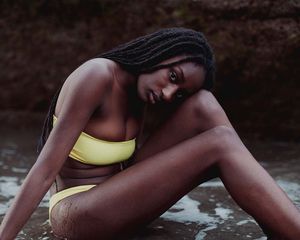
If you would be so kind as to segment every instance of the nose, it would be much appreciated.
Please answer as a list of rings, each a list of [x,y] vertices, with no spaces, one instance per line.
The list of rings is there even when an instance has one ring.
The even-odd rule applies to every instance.
[[[162,90],[162,94],[163,100],[168,101],[166,102],[171,102],[173,99],[174,95],[177,91],[179,87],[178,86],[173,84],[170,84],[168,85],[164,88]]]

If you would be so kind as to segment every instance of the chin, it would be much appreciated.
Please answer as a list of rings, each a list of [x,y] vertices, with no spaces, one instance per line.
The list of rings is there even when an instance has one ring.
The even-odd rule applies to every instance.
[[[144,94],[138,91],[138,97],[141,101],[146,102],[148,102],[147,95],[146,93]]]

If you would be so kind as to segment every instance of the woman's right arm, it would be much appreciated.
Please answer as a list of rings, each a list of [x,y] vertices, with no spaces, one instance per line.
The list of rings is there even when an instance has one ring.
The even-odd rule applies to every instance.
[[[9,208],[0,226],[0,240],[7,240],[14,239],[37,207],[41,200],[48,190],[55,179],[65,160],[68,156],[78,137],[96,108],[100,107],[105,93],[109,87],[111,81],[108,67],[96,61],[92,60],[81,66],[72,73],[66,81],[69,81],[68,92],[65,97],[56,123],[50,134],[46,143],[33,166],[26,177],[21,187],[12,204]]]

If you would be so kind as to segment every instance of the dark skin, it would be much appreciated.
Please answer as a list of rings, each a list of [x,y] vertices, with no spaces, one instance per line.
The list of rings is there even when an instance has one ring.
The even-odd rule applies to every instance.
[[[264,169],[259,165],[240,140],[220,105],[211,93],[201,89],[205,76],[204,68],[193,63],[183,63],[172,69],[163,69],[147,74],[142,74],[137,78],[122,69],[114,62],[103,59],[94,59],[82,65],[69,76],[60,94],[55,111],[58,120],[35,164],[30,171],[12,205],[6,215],[1,226],[0,240],[13,239],[21,229],[53,182],[57,179],[57,187],[59,191],[72,186],[87,184],[98,184],[93,189],[65,198],[54,207],[51,214],[52,227],[55,234],[73,239],[116,239],[120,236],[129,235],[161,214],[192,189],[203,182],[216,177],[220,177],[233,199],[246,211],[254,217],[271,239],[300,239],[300,215],[298,210]],[[141,112],[131,108],[138,100],[153,104],[162,101],[172,102],[176,95],[181,96],[183,90],[187,98],[170,117],[156,130],[136,153],[133,165],[122,171],[116,166],[93,166],[79,163],[67,156],[82,131],[100,139],[111,141],[123,141],[136,137],[141,127]],[[162,62],[167,63],[180,59],[182,55]],[[133,89],[136,89],[136,99],[131,94]],[[175,79],[174,70],[179,79]]]
[[[127,80],[117,77],[125,75],[123,71],[114,63],[106,60],[101,60],[110,65],[112,73],[116,76],[116,81],[108,86],[106,93],[105,100],[95,110],[84,129],[85,132],[99,139],[110,141],[122,141],[131,139],[137,136],[141,122],[142,112],[136,112],[129,106],[136,106],[141,99],[152,104],[162,101],[170,102],[179,89],[187,95],[192,95],[196,90],[201,88],[204,80],[204,69],[191,63],[183,64],[180,66],[175,66],[170,69],[163,69],[154,73],[141,75],[137,85],[139,98],[137,94],[135,97],[130,96],[129,89],[135,87],[136,83],[130,81],[137,81],[129,75]],[[68,157],[56,179],[56,183],[51,190],[52,193],[74,186],[88,184],[98,184],[105,180],[110,176],[120,171],[120,165],[116,164],[108,167],[93,166],[81,163]],[[64,104],[68,104],[65,96],[74,80],[71,76],[66,82],[59,96],[55,112],[56,116],[60,117],[61,110]],[[176,57],[172,59],[164,62],[165,63],[178,60],[183,57]],[[154,91],[155,97],[150,93]]]
[[[80,74],[86,70],[84,68],[96,68],[91,70],[92,77],[87,76],[87,79],[82,78],[83,80],[92,81],[93,78],[97,78],[101,83],[97,82],[100,86],[93,86],[105,89],[102,97],[96,97],[95,102],[99,101],[89,120],[84,127],[83,131],[96,138],[113,142],[129,140],[137,136],[139,129],[141,112],[135,113],[129,106],[129,101],[138,101],[127,94],[123,87],[128,91],[133,85],[128,85],[127,80],[116,77],[114,81],[101,81],[103,77],[99,76],[98,64],[103,64],[107,65],[107,74],[115,75],[116,63],[103,59],[101,60],[92,60],[93,63],[88,63],[76,72],[67,79],[60,93],[55,111],[55,115],[61,118],[64,105],[69,104],[70,99],[67,95],[69,90],[78,78],[77,74]],[[61,169],[59,174],[56,178],[56,182],[51,189],[52,193],[68,188],[74,186],[88,184],[98,184],[105,180],[110,176],[120,171],[120,165],[116,164],[108,166],[103,166],[87,165],[68,157]],[[125,74],[121,68],[116,74],[122,76]],[[79,109],[86,107],[83,101]],[[101,75],[106,73],[102,70]],[[98,95],[90,94],[94,97]],[[92,64],[96,66],[87,66]],[[135,79],[129,79],[131,82]]]

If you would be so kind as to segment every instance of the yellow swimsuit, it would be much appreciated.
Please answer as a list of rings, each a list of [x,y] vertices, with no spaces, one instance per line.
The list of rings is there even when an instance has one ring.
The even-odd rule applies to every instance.
[[[134,153],[136,142],[135,138],[127,141],[111,142],[107,141],[98,139],[91,136],[83,132],[82,132],[76,142],[74,146],[69,155],[72,158],[86,164],[97,165],[107,165],[121,162],[126,160]],[[86,191],[97,185],[80,185],[63,190],[51,196],[49,204],[49,214],[54,206],[60,201],[65,198],[74,194],[81,192]],[[57,119],[54,115],[53,118],[53,126]]]

